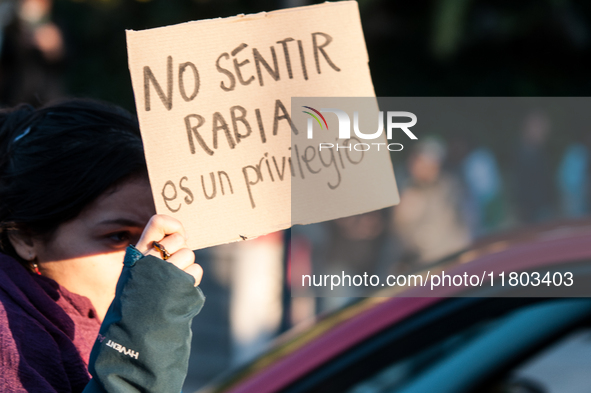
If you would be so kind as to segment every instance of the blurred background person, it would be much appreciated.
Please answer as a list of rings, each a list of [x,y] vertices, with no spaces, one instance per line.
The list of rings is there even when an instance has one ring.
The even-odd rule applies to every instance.
[[[505,223],[505,202],[503,194],[502,180],[498,165],[494,153],[487,147],[481,146],[471,151],[462,162],[462,174],[469,192],[475,202],[478,225],[473,232],[474,236],[480,236],[498,229]]]
[[[471,179],[466,176],[465,170],[467,157],[471,154],[470,150],[473,144],[469,135],[463,133],[449,137],[446,145],[446,149],[442,170],[448,173],[460,183],[461,203],[462,214],[465,219],[471,238],[482,232],[481,208],[478,203],[476,195],[472,191],[469,184]]]
[[[326,250],[323,258],[315,258],[313,266],[313,273],[318,276],[346,274],[350,276],[368,274],[369,275],[385,273],[385,266],[391,262],[390,243],[387,229],[391,209],[383,209],[362,214],[338,219],[322,223],[327,237],[325,243],[320,246]],[[353,298],[363,295],[356,286],[339,287],[332,291],[328,288],[321,288],[325,297],[318,298],[316,311],[320,313],[335,309],[345,304]]]
[[[546,142],[549,136],[551,123],[547,115],[541,112],[531,112],[524,120],[521,132],[521,140],[517,148],[512,167],[514,201],[518,218],[523,223],[534,223],[550,219],[554,214],[555,189],[552,181],[550,161],[546,149]]]
[[[459,181],[450,174],[442,171],[442,165],[445,153],[443,143],[433,139],[427,139],[416,144],[408,160],[408,171],[410,176],[407,185],[401,188],[400,204],[395,207],[393,219],[395,232],[400,240],[403,256],[401,261],[403,270],[412,269],[436,260],[449,254],[460,250],[469,244],[470,240],[469,228],[462,212],[462,191]]]
[[[64,70],[65,52],[65,45],[61,30],[52,20],[51,10],[53,5],[52,0],[20,0],[18,1],[3,1],[0,7],[0,19],[3,29],[0,59],[0,100],[3,105],[12,105],[24,102],[36,105],[50,101],[64,96],[64,92],[62,76]]]
[[[589,214],[590,183],[591,179],[589,148],[591,145],[591,136],[587,133],[577,136],[578,141],[568,145],[560,162],[557,175],[557,186],[560,197],[560,205],[562,214],[568,217],[579,217]]]

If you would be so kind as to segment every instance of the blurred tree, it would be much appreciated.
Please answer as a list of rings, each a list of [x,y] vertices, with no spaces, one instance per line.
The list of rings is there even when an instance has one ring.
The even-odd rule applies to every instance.
[[[69,92],[74,95],[95,97],[116,103],[134,111],[133,94],[128,70],[125,37],[125,29],[138,30],[163,26],[195,20],[230,16],[240,13],[259,12],[273,8],[275,1],[225,0],[56,0],[54,12],[55,21],[64,29],[68,51],[68,63],[66,84]]]

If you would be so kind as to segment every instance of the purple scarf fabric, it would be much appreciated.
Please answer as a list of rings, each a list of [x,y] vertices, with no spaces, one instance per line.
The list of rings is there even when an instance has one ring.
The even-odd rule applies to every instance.
[[[89,300],[85,297],[71,293],[51,279],[31,273],[10,257],[0,254],[0,390],[12,392],[81,392],[90,379],[87,369],[89,355],[101,325]]]

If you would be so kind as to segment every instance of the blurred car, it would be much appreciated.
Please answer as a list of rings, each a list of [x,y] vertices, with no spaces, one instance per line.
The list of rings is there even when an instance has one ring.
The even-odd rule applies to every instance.
[[[434,297],[429,288],[403,289],[396,287],[377,294],[382,296],[362,299],[335,313],[320,319],[310,328],[301,332],[290,332],[279,340],[277,346],[253,362],[202,389],[198,393],[323,393],[330,392],[365,393],[474,392],[497,393],[591,393],[591,298],[584,298],[590,293],[591,263],[591,220],[554,224],[486,239],[468,249],[429,267],[430,275],[443,270],[450,273],[467,271],[518,272],[544,271],[551,272],[571,272],[583,291],[575,292],[580,298],[534,297],[531,286],[479,287],[475,289],[450,288],[444,297]],[[548,296],[564,296],[562,292],[550,292]]]

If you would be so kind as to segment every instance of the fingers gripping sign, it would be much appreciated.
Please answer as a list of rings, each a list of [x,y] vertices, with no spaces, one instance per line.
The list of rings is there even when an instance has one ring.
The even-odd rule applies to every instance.
[[[192,250],[188,248],[186,243],[187,237],[183,225],[176,219],[166,215],[153,215],[145,228],[141,237],[136,246],[137,249],[145,255],[151,255],[166,260],[194,277],[196,287],[200,283],[203,273],[202,269],[199,264],[195,264],[195,256]]]

